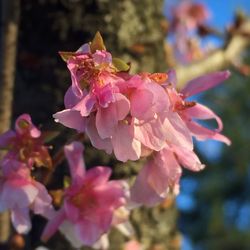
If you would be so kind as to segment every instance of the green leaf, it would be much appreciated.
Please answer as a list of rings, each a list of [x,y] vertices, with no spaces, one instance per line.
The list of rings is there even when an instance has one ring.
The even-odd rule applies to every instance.
[[[124,71],[126,72],[130,70],[130,65],[122,60],[118,58],[113,58],[112,61],[113,64],[118,71]]]
[[[106,50],[106,48],[102,37],[99,31],[97,31],[94,37],[94,38],[90,44],[90,49],[93,54],[96,50]]]

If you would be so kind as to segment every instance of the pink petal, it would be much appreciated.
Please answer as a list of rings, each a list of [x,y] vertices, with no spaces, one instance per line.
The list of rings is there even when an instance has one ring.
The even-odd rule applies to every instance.
[[[211,139],[223,142],[228,145],[232,144],[231,143],[231,141],[225,136],[217,132],[206,128],[195,122],[191,121],[186,123],[189,129],[196,138],[196,139],[200,140],[204,140]]]
[[[41,133],[41,131],[34,126],[32,122],[31,118],[29,114],[23,114],[18,117],[15,123],[15,128],[17,132],[17,133],[22,134],[28,131],[30,132],[31,137],[36,138],[40,137]],[[24,128],[20,126],[20,123],[23,121],[27,123],[27,127]]]
[[[96,188],[94,188],[97,200],[99,207],[103,208],[104,212],[105,211],[105,207],[108,212],[109,213],[115,209],[116,209],[125,203],[125,193],[120,181],[109,181],[108,183],[101,185],[96,186]]]
[[[73,183],[76,183],[81,182],[85,174],[85,166],[83,158],[83,152],[84,148],[82,144],[82,143],[74,141],[74,142],[65,146],[64,147],[64,152],[69,163],[70,170],[71,176]]]
[[[115,101],[115,96],[113,92],[113,86],[112,88],[111,84],[108,84],[106,85],[99,90],[98,88],[96,95],[98,99],[99,105],[104,108],[107,108],[110,103]]]
[[[102,139],[107,138],[113,135],[114,129],[117,124],[119,120],[123,120],[125,118],[129,111],[130,105],[128,99],[124,96],[118,93],[116,93],[115,97],[116,101],[112,103],[106,108],[100,108],[97,110],[96,121],[96,126],[98,133]]]
[[[10,180],[5,182],[2,193],[0,203],[2,203],[6,204],[6,207],[11,209],[12,208],[18,207],[20,208],[29,207],[29,205],[33,202],[36,197],[38,193],[38,192],[37,188],[33,186],[33,185],[26,182],[26,180],[18,179],[12,179]]]
[[[75,232],[78,238],[82,241],[84,245],[91,246],[100,238],[103,232],[99,225],[88,220],[83,220],[85,221],[81,221],[75,225]]]
[[[60,227],[60,231],[70,243],[73,247],[77,249],[84,245],[83,244],[81,240],[79,239],[75,233],[74,228],[76,227],[69,221],[67,220],[66,219]]]
[[[66,109],[70,109],[74,107],[81,99],[82,98],[80,98],[74,94],[73,89],[72,91],[72,86],[70,86],[66,92],[65,96],[64,97],[64,104],[66,108]]]
[[[131,241],[126,242],[124,248],[124,250],[142,250],[142,246],[141,245],[138,241],[134,240],[129,240]]]
[[[134,128],[135,139],[139,141],[145,146],[153,150],[154,150],[158,151],[162,149],[166,143],[165,141],[166,139],[167,133],[170,133],[164,127],[160,119],[155,119],[148,122],[142,122],[142,126],[137,120],[134,120],[135,123]]]
[[[52,203],[52,199],[47,190],[41,183],[34,181],[33,181],[38,191],[38,193],[32,205],[33,212],[36,214],[39,214],[45,217],[46,218],[50,218],[51,214],[53,214],[54,211],[51,204]]]
[[[109,138],[101,139],[97,131],[95,123],[95,119],[94,116],[90,116],[89,120],[88,120],[86,128],[86,132],[90,139],[92,145],[98,149],[107,151],[106,152],[106,153],[111,154],[112,150],[112,146],[111,141]]]
[[[187,148],[191,150],[193,149],[193,143],[191,134],[189,130],[186,125],[177,113],[169,112],[167,112],[164,121],[164,130],[168,132],[166,138],[166,139],[168,143]]]
[[[205,106],[198,103],[196,103],[196,105],[187,109],[184,111],[185,115],[187,115],[191,118],[199,119],[203,120],[210,119],[214,119],[217,121],[218,127],[217,131],[221,131],[223,128],[223,124],[220,118],[211,110]]]
[[[71,198],[73,197],[69,196],[69,199],[66,199],[65,197],[64,204],[64,210],[67,218],[72,224],[73,222],[73,224],[78,222],[80,218],[81,214],[81,212],[78,207],[77,207],[72,203]],[[67,190],[65,193],[67,197]]]
[[[172,151],[167,147],[166,146],[163,150],[156,154],[156,156],[149,168],[148,179],[147,177],[148,182],[156,192],[161,197],[165,198],[168,193],[169,189],[170,188],[174,189],[176,185],[178,185],[181,174],[182,173],[181,168],[175,157],[175,156]]]
[[[201,163],[197,155],[191,150],[175,146],[172,146],[173,151],[174,151],[177,158],[179,162],[182,166],[187,168],[190,170],[195,171],[199,171],[203,169],[204,169],[205,165]]]
[[[96,99],[93,95],[89,94],[88,94],[82,98],[73,108],[75,110],[76,110],[80,111],[81,115],[81,116],[86,117],[90,115],[90,114],[93,110],[96,103]]]
[[[187,97],[194,95],[207,90],[216,86],[220,84],[229,77],[231,73],[227,70],[225,71],[221,71],[208,74],[194,79],[187,83],[186,85],[181,91],[182,94]]]
[[[86,124],[86,118],[81,116],[80,112],[76,110],[69,109],[65,109],[65,110],[55,113],[53,116],[55,120],[55,122],[58,122],[62,124],[67,127],[75,129],[79,132],[84,132]]]
[[[91,185],[101,185],[107,183],[111,175],[112,171],[109,167],[96,166],[98,167],[96,167],[92,168],[86,172],[85,179],[84,177],[84,182],[91,183]]]
[[[114,153],[117,159],[121,161],[125,162],[128,160],[137,160],[140,158],[141,152],[141,143],[137,140],[134,137],[134,132],[132,127],[123,123],[121,123],[117,125],[117,126],[111,140],[113,147]]]
[[[92,54],[93,58],[94,63],[99,64],[108,64],[112,63],[112,56],[109,52],[102,50],[97,50],[93,55]]]
[[[153,188],[148,182],[148,178],[150,170],[150,164],[153,162],[149,162],[142,168],[138,175],[134,184],[131,188],[131,201],[135,202],[136,203],[145,205],[150,207],[155,205],[159,203],[164,200],[164,198],[159,196]]]
[[[13,224],[13,225],[18,233],[22,234],[26,234],[30,231],[31,227],[31,224],[29,212],[29,208],[27,207],[23,208],[16,208],[11,210],[11,220]]]
[[[90,47],[89,43],[86,43],[84,44],[75,52],[80,53],[91,53]]]
[[[153,98],[153,94],[149,91],[146,89],[139,89],[131,93],[131,97],[130,95],[131,111],[131,115],[136,118],[141,119],[147,120],[148,119],[153,118],[154,114],[153,110],[152,112]]]
[[[41,239],[41,240],[45,242],[49,240],[55,233],[58,229],[65,219],[65,213],[63,208],[61,208],[52,219],[51,218],[45,227],[42,234]]]

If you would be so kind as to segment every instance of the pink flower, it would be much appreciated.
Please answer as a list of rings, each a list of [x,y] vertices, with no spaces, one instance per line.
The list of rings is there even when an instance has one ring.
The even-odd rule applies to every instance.
[[[142,246],[141,245],[138,241],[134,240],[129,240],[131,241],[126,242],[124,248],[124,250],[142,250]]]
[[[24,163],[19,162],[12,159],[5,159],[4,162],[3,174],[0,178],[0,212],[7,210],[11,210],[11,219],[14,226],[18,233],[27,233],[31,228],[31,224],[29,215],[29,211],[32,210],[35,214],[39,214],[47,218],[50,216],[53,211],[51,204],[51,198],[48,193],[45,187],[41,184],[33,179],[30,175],[30,171]]]
[[[177,112],[186,124],[191,133],[199,140],[213,139],[216,140],[221,141],[229,145],[231,144],[230,140],[226,137],[220,133],[223,128],[223,124],[220,118],[211,110],[205,106],[200,104],[196,102],[192,102],[186,101],[186,98],[204,91],[208,89],[212,88],[220,84],[230,76],[230,71],[222,71],[208,74],[194,79],[187,83],[183,89],[178,94],[175,89],[171,87],[167,88],[172,104],[173,110]],[[200,124],[195,120],[207,120],[209,119],[215,119],[218,125],[218,129],[208,129]]]
[[[180,26],[184,26],[185,29],[190,30],[197,28],[198,25],[201,24],[209,18],[209,13],[206,7],[206,6],[201,3],[193,3],[189,1],[183,1],[182,3],[177,5],[172,12],[173,13],[173,17],[172,26],[174,30],[176,30],[180,29]]]
[[[114,211],[125,203],[125,195],[121,181],[108,181],[111,174],[111,169],[107,167],[103,167],[99,166],[91,169],[86,172],[85,169],[82,156],[83,146],[78,142],[73,142],[72,144],[65,146],[65,153],[69,163],[72,180],[71,185],[65,190],[63,207],[56,213],[54,218],[49,221],[43,233],[42,238],[45,241],[49,239],[63,223],[70,223],[73,228],[73,235],[84,245],[93,245],[102,235],[108,231],[111,226]]]
[[[0,136],[0,147],[8,150],[7,155],[6,153],[5,158],[11,158],[11,159],[25,163],[31,167],[34,163],[38,166],[43,166],[52,167],[52,161],[47,148],[44,144],[44,139],[43,135],[39,129],[32,124],[31,117],[27,114],[23,114],[16,119],[15,126],[15,130],[10,130],[1,135]]]
[[[170,191],[177,195],[179,192],[179,182],[182,172],[181,166],[189,169],[193,171],[199,171],[203,169],[204,165],[200,163],[200,160],[192,150],[186,148],[173,145],[166,145],[160,152],[156,152],[152,155],[152,159],[148,161],[139,173],[134,184],[131,189],[131,201],[139,204],[143,204],[149,206],[153,206],[158,203],[164,200],[170,192]]]

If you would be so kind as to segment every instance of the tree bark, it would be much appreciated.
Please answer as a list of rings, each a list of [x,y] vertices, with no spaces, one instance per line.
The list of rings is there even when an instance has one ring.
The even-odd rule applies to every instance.
[[[17,47],[18,28],[19,20],[19,0],[1,0],[1,15],[2,19],[1,36],[1,47],[0,68],[1,72],[0,83],[0,133],[2,133],[9,129],[11,122],[12,110],[13,90],[15,78],[16,53]],[[10,226],[9,213],[5,212],[0,215],[0,244],[5,242],[8,240],[10,233]],[[2,157],[2,151],[0,156]]]

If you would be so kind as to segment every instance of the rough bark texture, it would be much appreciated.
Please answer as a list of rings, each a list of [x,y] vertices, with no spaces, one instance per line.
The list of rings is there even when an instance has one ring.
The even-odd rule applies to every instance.
[[[11,123],[13,91],[15,78],[16,53],[17,45],[18,26],[19,20],[19,0],[2,0],[1,3],[2,18],[1,37],[1,47],[0,68],[1,72],[0,83],[0,133],[4,132],[9,129]],[[9,237],[10,232],[9,213],[5,211],[5,213],[0,214],[0,244],[6,242]]]

